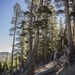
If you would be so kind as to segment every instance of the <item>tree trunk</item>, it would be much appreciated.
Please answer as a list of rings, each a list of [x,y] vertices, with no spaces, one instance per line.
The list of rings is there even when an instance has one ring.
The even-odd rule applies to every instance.
[[[47,42],[47,29],[45,29],[45,36],[44,34],[45,38],[45,64],[47,61],[47,53],[48,49]]]
[[[31,63],[30,61],[31,59],[32,47],[32,39],[33,41],[32,37],[32,33],[30,29],[29,32],[29,54],[28,59],[29,57],[28,62],[28,67]],[[32,0],[31,4],[31,8],[30,13],[31,11],[30,19],[30,23],[29,28],[33,27],[32,26],[32,16],[33,4],[33,0]]]
[[[37,53],[39,40],[39,30],[38,28],[36,32],[35,43],[34,48],[32,54],[31,52],[31,56],[30,60],[31,58],[30,63],[32,64],[29,64],[28,73],[27,75],[33,75],[34,73],[35,64]]]
[[[20,64],[20,68],[21,70],[24,66],[23,65],[23,58],[24,46],[24,36],[21,36],[21,42],[22,40],[21,49],[21,53]],[[24,26],[23,24],[22,30],[22,34],[24,34],[24,29],[23,31]]]
[[[30,29],[29,31],[29,49],[28,62],[28,68],[29,66],[28,70],[28,74],[26,75],[33,75],[33,68],[34,66],[32,58],[33,58],[32,55],[33,55],[32,52],[32,33]],[[33,0],[31,2],[31,8],[30,13],[31,11],[30,19],[30,23],[29,28],[32,27],[32,16],[33,4]]]
[[[56,72],[54,67],[52,67],[42,72],[40,72],[36,74],[33,75],[53,75],[51,74],[55,75],[52,73],[55,73]]]
[[[74,9],[75,5],[75,0],[73,0],[73,10],[74,14],[73,19],[74,31],[74,40],[73,38],[74,42],[74,51],[75,49],[75,7]],[[75,51],[74,52],[75,54]]]
[[[65,10],[66,20],[67,28],[68,38],[68,42],[69,46],[73,51],[73,42],[71,29],[71,25],[69,13],[69,9],[68,0],[64,0]]]
[[[16,17],[15,21],[14,28],[13,40],[12,52],[11,59],[11,63],[10,70],[12,73],[13,63],[13,55],[14,49],[15,41],[16,29],[16,25],[18,17],[16,12]]]
[[[30,51],[30,52],[29,56],[30,54],[29,61],[29,65],[27,66],[29,66],[28,70],[28,74],[26,75],[34,75],[35,63],[37,55],[38,46],[39,40],[39,28],[36,29],[35,42],[34,47],[32,51]],[[31,7],[31,14],[32,12],[33,4],[33,0],[32,0]],[[40,2],[42,1],[44,0],[40,0]],[[33,47],[29,46],[30,47],[32,47],[30,49]],[[32,17],[32,15],[30,16]],[[32,18],[30,19],[32,20]],[[31,23],[32,23],[32,22],[31,21]]]
[[[16,72],[18,67],[17,66],[17,52],[16,55]]]
[[[63,36],[63,29],[62,18],[60,18],[60,32],[59,32],[61,43],[61,49],[63,46],[63,39],[64,41]]]
[[[73,22],[74,22],[74,50],[75,50],[75,16],[73,17]],[[75,51],[74,52],[75,52]]]

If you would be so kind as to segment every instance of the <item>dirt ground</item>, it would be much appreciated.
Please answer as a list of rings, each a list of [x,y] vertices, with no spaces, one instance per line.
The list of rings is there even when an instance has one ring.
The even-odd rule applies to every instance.
[[[50,74],[46,74],[49,75],[75,75],[75,64],[72,65],[66,68],[62,68],[59,70],[58,71],[58,72]],[[49,63],[43,66],[38,67],[35,71],[35,73],[38,73],[43,72],[55,65],[53,65],[53,62],[52,62]]]
[[[75,75],[75,64],[71,65],[70,67],[66,68],[59,72],[60,73],[56,75]]]

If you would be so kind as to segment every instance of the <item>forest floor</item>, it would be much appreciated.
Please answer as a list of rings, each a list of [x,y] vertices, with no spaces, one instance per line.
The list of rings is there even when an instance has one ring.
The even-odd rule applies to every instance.
[[[48,64],[41,66],[37,67],[34,73],[39,73],[47,70],[48,69],[53,67],[54,65],[54,63],[53,62],[49,62]]]
[[[58,70],[54,67],[54,62],[50,62],[47,64],[42,65],[38,67],[37,67],[34,73],[36,73],[33,75],[75,75],[75,63],[70,66],[69,66],[65,68],[63,68],[63,67]],[[25,72],[24,74],[20,74],[22,75],[26,75]],[[9,75],[7,74],[1,74],[4,75]],[[16,75],[16,74],[15,73],[15,75]]]
[[[70,66],[64,69],[60,72],[59,73],[58,75],[75,75],[75,63]]]
[[[36,68],[35,73],[34,71],[35,74],[33,75],[75,75],[75,64],[72,64],[71,66],[64,68],[62,68],[57,71],[54,66],[54,64],[55,63],[51,62],[47,64]]]

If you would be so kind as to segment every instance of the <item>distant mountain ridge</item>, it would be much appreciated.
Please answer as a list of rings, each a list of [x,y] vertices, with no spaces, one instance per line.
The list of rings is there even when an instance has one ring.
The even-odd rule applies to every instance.
[[[0,61],[4,61],[6,58],[7,55],[8,57],[8,61],[11,57],[11,53],[7,52],[0,52]]]

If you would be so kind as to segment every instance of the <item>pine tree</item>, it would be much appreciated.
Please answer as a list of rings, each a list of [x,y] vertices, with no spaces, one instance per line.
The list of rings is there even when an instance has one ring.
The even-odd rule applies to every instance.
[[[13,55],[15,50],[15,44],[16,34],[16,30],[18,23],[18,19],[20,16],[21,8],[19,3],[16,3],[14,6],[14,17],[12,19],[11,23],[14,24],[14,27],[10,29],[11,33],[12,36],[13,34],[13,44],[12,49],[11,62],[10,71],[12,71],[13,65],[13,57],[14,59]]]

